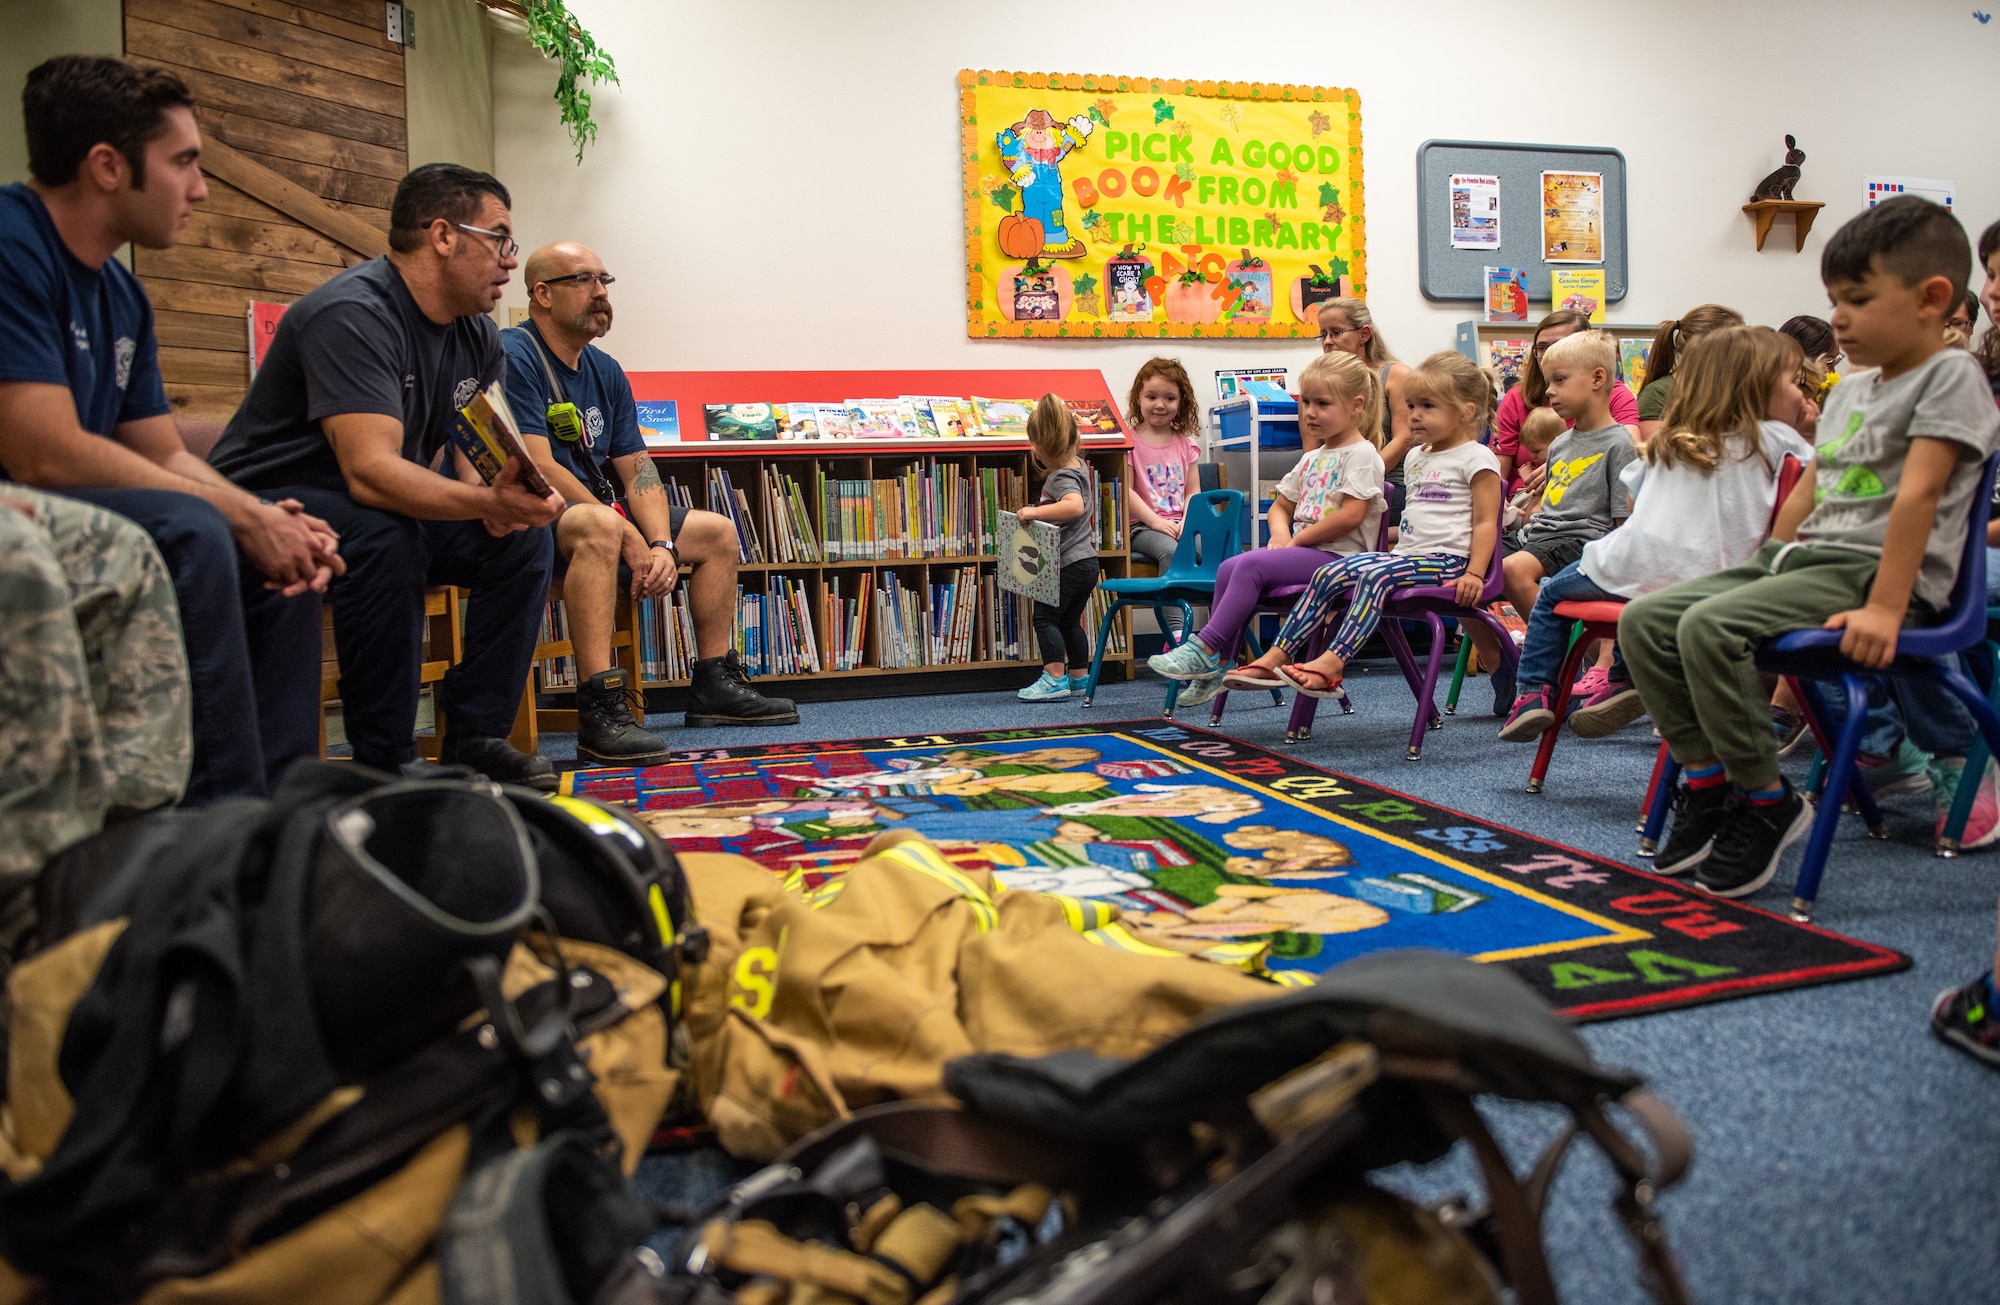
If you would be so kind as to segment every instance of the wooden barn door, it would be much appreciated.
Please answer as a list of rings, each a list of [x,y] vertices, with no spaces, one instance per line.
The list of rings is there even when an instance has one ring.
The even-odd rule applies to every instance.
[[[135,267],[155,306],[166,390],[192,446],[208,443],[240,402],[250,380],[247,311],[250,301],[290,303],[343,268],[385,250],[391,199],[407,160],[404,49],[386,39],[384,0],[124,0],[126,57],[174,71],[187,82],[196,99],[210,193],[173,250],[135,250]]]

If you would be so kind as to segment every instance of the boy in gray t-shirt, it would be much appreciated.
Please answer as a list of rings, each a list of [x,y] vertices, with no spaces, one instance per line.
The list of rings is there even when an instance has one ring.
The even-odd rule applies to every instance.
[[[1620,619],[1621,647],[1646,706],[1688,779],[1676,798],[1673,830],[1653,863],[1658,874],[1695,871],[1701,888],[1717,896],[1746,896],[1769,881],[1785,848],[1811,828],[1813,809],[1779,773],[1767,703],[1751,654],[1761,642],[1787,632],[1825,628],[1842,632],[1840,651],[1862,666],[1881,670],[1895,660],[1901,627],[1934,619],[1949,599],[1984,461],[2000,438],[2000,419],[1976,361],[1944,344],[1943,321],[1965,288],[1972,260],[1969,242],[1951,213],[1922,199],[1902,196],[1862,213],[1835,233],[1821,259],[1837,342],[1859,368],[1836,386],[1821,417],[1816,463],[1781,511],[1771,540],[1746,564],[1633,600]],[[1941,825],[1962,779],[1986,785],[1991,777],[1963,776],[1964,754],[1975,733],[1969,713],[1931,681],[1910,676],[1886,684],[1917,747],[1935,754],[1930,772]]]

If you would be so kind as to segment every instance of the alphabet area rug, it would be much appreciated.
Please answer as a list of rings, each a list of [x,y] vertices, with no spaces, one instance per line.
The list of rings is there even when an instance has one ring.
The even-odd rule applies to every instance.
[[[564,790],[635,808],[676,850],[734,852],[757,860],[823,903],[872,838],[889,829],[917,829],[962,867],[990,869],[1005,888],[1061,895],[1077,927],[1103,945],[1197,955],[1295,985],[1368,950],[1428,946],[1510,966],[1573,1020],[1601,1020],[1898,971],[1908,957],[1571,849],[1205,731],[1157,721],[686,751],[664,766],[566,773]]]

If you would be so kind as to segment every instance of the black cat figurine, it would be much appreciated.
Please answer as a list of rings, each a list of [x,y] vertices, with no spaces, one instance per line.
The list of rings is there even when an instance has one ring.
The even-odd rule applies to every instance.
[[[1787,149],[1784,165],[1767,175],[1756,187],[1751,198],[1752,202],[1771,200],[1792,201],[1794,188],[1802,176],[1801,164],[1805,161],[1806,153],[1797,148],[1794,136],[1787,134],[1785,138]]]

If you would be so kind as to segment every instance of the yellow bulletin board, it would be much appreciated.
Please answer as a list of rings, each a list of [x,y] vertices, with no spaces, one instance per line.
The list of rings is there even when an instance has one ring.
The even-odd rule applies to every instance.
[[[1326,87],[1092,75],[961,70],[959,77],[964,167],[968,332],[972,338],[1296,338],[1317,336],[1317,303],[1337,296],[1366,294],[1360,106],[1356,91]]]

